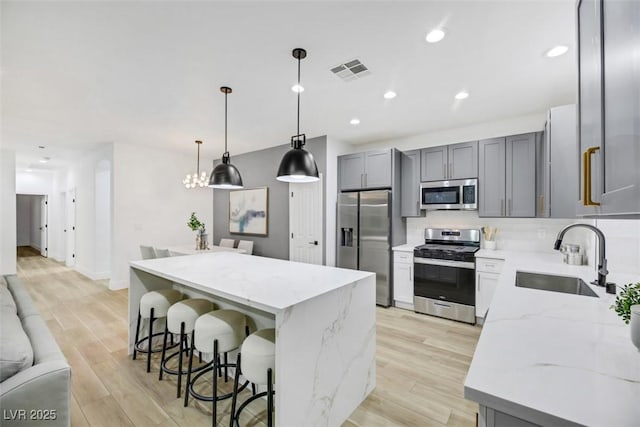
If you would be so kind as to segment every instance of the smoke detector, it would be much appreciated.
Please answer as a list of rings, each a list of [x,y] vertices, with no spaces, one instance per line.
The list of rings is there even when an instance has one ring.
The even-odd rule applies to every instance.
[[[349,81],[364,77],[371,73],[367,67],[358,59],[354,59],[338,65],[331,68],[330,71],[340,78],[344,81]]]

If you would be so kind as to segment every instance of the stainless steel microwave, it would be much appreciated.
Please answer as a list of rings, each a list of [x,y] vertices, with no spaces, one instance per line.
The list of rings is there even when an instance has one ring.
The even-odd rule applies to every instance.
[[[446,181],[424,182],[420,184],[420,197],[421,209],[430,210],[477,210],[477,179],[468,179],[464,180],[452,180]]]

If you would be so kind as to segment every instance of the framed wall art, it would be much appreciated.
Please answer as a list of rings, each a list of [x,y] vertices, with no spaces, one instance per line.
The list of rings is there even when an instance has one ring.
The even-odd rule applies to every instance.
[[[229,196],[229,232],[232,234],[263,236],[268,236],[268,186],[259,188],[230,191]]]

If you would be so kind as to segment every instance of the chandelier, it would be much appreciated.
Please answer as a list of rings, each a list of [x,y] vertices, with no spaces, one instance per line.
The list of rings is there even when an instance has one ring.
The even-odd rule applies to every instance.
[[[196,140],[195,142],[198,148],[197,151],[197,170],[195,173],[191,174],[188,173],[182,182],[188,190],[189,189],[199,187],[203,187],[207,186],[208,182],[208,177],[206,171],[200,172],[199,168],[200,146],[202,143],[202,141]]]

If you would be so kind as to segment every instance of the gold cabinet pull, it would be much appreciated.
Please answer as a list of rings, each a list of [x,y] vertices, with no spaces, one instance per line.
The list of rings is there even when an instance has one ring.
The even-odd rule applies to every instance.
[[[601,148],[599,147],[589,147],[583,154],[584,171],[583,172],[583,206],[600,206],[600,202],[594,202],[591,197],[592,195],[592,187],[591,183],[592,179],[591,156]]]
[[[544,195],[540,195],[539,198],[539,211],[540,215],[543,215],[544,213]]]

